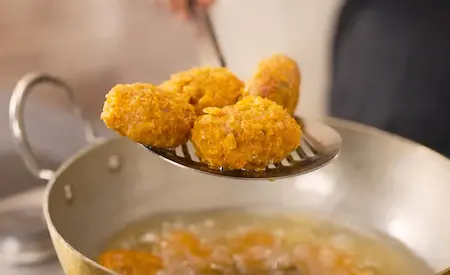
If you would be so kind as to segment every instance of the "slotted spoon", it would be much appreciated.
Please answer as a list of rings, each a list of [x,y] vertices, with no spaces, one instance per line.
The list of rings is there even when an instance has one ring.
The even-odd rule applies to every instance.
[[[342,140],[339,134],[332,128],[321,123],[315,121],[296,118],[297,122],[301,125],[303,133],[300,146],[279,163],[269,164],[264,171],[242,170],[227,170],[212,168],[201,162],[197,157],[193,145],[189,142],[174,149],[164,149],[143,145],[147,149],[156,154],[165,160],[183,168],[188,168],[202,172],[220,176],[245,179],[276,179],[289,177],[307,173],[315,170],[324,166],[333,160],[338,154],[341,148]]]
[[[236,170],[227,170],[212,168],[201,162],[197,158],[192,144],[189,142],[175,149],[164,149],[143,145],[147,149],[156,154],[165,160],[179,166],[218,176],[246,179],[272,179],[283,178],[308,173],[322,167],[332,161],[338,154],[341,148],[342,140],[339,134],[332,128],[319,122],[296,117],[296,119],[302,129],[302,138],[300,146],[279,163],[269,164],[264,171]],[[222,67],[226,67],[225,59],[222,53],[211,21],[207,12],[203,9],[197,9],[190,3],[191,12],[197,23],[202,37],[210,48],[208,52],[212,53]]]

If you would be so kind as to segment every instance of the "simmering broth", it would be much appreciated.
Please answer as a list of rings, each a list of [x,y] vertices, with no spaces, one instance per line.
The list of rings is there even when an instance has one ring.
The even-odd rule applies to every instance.
[[[130,226],[119,232],[108,240],[99,259],[100,263],[123,275],[154,274],[160,275],[183,274],[259,274],[282,275],[286,274],[337,275],[370,275],[427,274],[425,269],[405,247],[392,239],[374,232],[369,233],[341,225],[331,221],[304,214],[247,211],[246,210],[221,210],[196,213],[160,214],[149,219]]]

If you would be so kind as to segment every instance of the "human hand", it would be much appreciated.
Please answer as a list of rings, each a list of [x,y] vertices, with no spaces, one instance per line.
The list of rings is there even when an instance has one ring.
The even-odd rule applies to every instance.
[[[215,0],[167,0],[163,2],[165,2],[169,4],[169,9],[170,7],[171,12],[183,20],[189,20],[191,17],[191,11],[190,9],[192,5],[197,6],[203,7],[205,8],[211,5]]]

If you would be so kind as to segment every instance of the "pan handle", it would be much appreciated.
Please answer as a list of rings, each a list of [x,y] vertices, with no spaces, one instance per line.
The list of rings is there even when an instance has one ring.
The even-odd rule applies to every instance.
[[[30,172],[39,178],[46,180],[49,180],[53,177],[54,171],[41,168],[38,164],[37,158],[30,145],[24,125],[24,110],[25,102],[27,97],[35,86],[44,83],[50,84],[59,88],[64,92],[71,102],[74,114],[82,120],[84,127],[85,139],[90,143],[95,142],[96,138],[95,132],[89,120],[85,118],[80,108],[75,102],[72,89],[61,79],[44,73],[32,73],[26,75],[19,80],[14,89],[10,100],[9,111],[9,120],[10,128],[12,132],[13,138],[25,163]]]

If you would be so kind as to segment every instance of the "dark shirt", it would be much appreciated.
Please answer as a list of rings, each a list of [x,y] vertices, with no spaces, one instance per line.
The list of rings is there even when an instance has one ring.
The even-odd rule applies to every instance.
[[[332,115],[338,117],[374,126],[416,141],[450,157],[450,2],[433,1],[379,0],[374,1],[350,0],[344,5],[339,19],[334,43],[333,70],[333,82],[331,94],[330,109]]]

